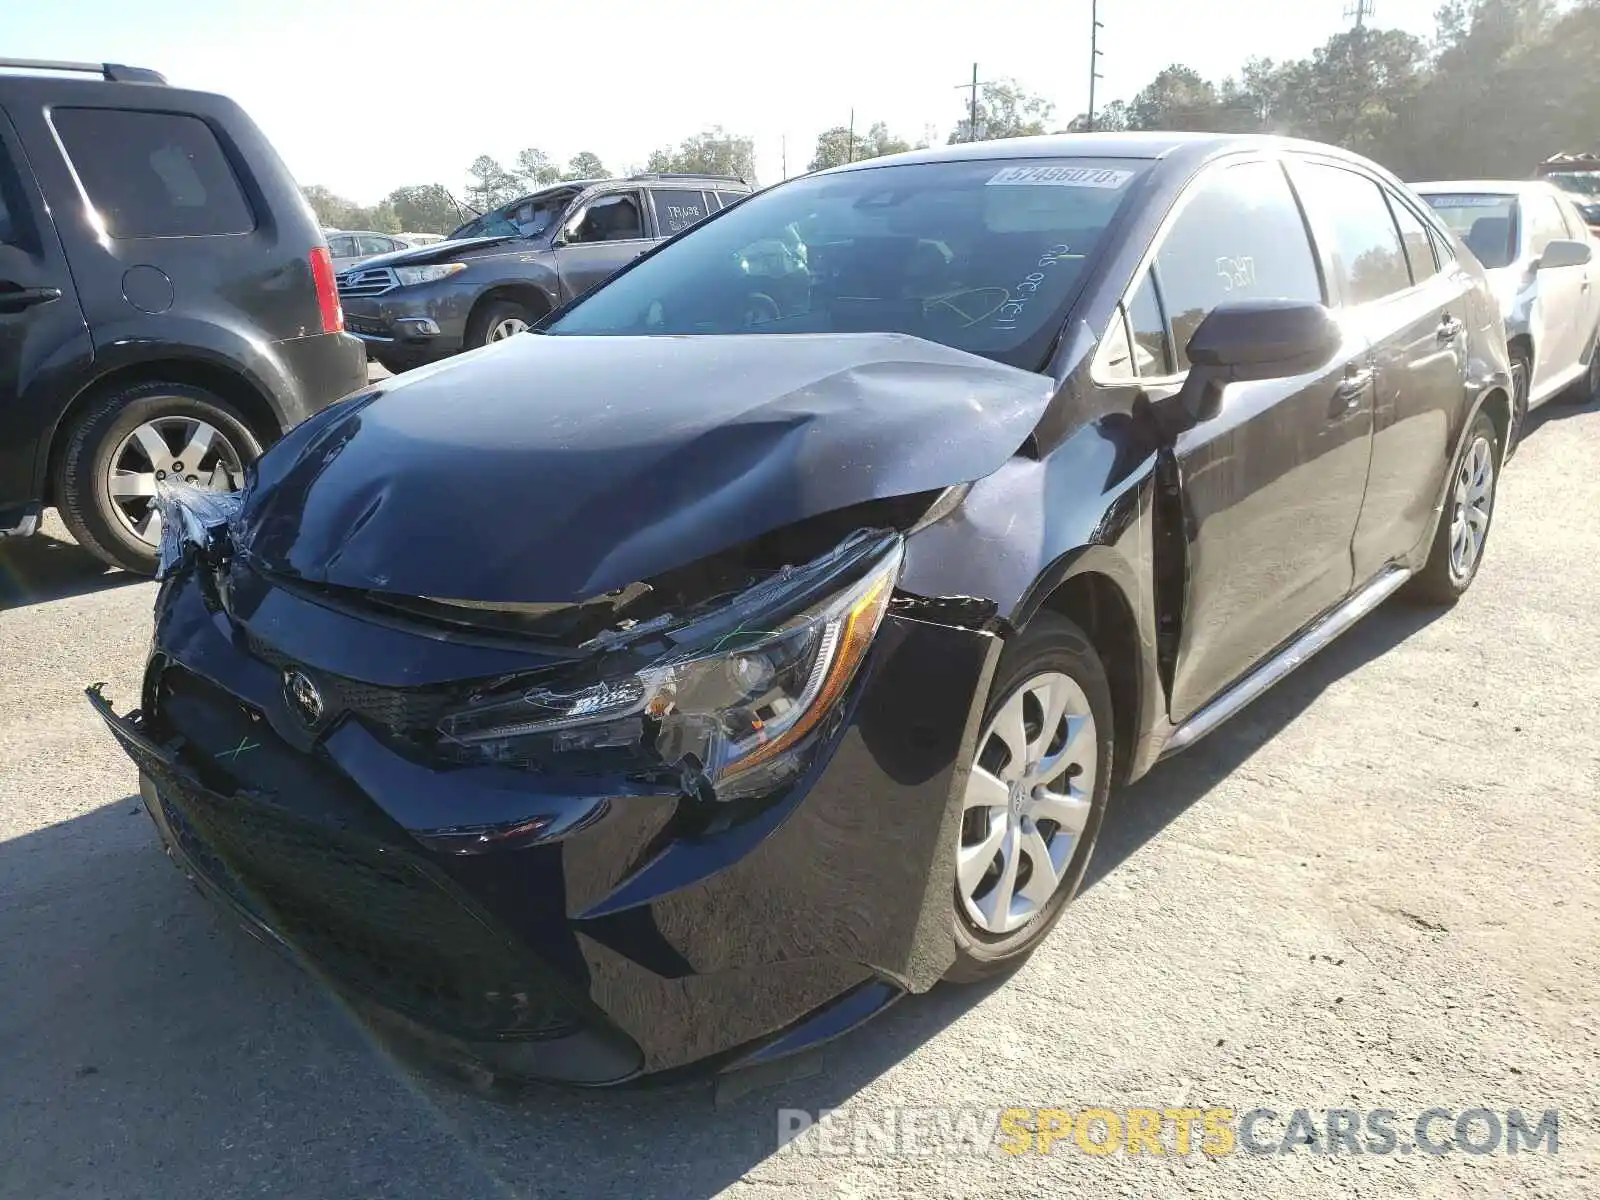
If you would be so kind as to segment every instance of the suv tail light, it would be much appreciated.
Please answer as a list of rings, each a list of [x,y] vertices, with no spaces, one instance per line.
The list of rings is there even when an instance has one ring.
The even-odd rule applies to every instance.
[[[323,333],[335,333],[344,331],[344,319],[336,288],[335,277],[330,249],[326,246],[317,246],[310,252],[310,262],[320,314]]]

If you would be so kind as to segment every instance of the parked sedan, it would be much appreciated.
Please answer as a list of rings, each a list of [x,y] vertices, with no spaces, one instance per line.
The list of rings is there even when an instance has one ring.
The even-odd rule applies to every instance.
[[[1484,555],[1512,408],[1504,337],[1484,274],[1417,197],[1379,167],[1329,147],[1267,139],[1167,134],[1069,136],[943,147],[808,175],[759,192],[639,259],[545,327],[382,384],[303,424],[266,454],[239,498],[164,489],[166,574],[139,712],[118,717],[97,687],[90,696],[134,761],[159,835],[193,877],[367,1008],[509,1073],[597,1084],[689,1064],[735,1068],[813,1046],[935,982],[995,976],[1037,947],[1082,882],[1113,789],[1195,742],[1397,591],[1448,606],[1471,585]]]
[[[440,235],[385,234],[372,231],[356,231],[330,230],[326,233],[332,255],[336,275],[375,256],[408,250],[442,240]]]
[[[1568,196],[1550,183],[1521,181],[1465,181],[1415,184],[1415,188],[1485,267],[1504,321],[1511,358],[1515,404],[1512,446],[1529,410],[1562,393],[1583,399],[1600,394],[1600,267],[1593,262],[1593,244],[1584,219]]]

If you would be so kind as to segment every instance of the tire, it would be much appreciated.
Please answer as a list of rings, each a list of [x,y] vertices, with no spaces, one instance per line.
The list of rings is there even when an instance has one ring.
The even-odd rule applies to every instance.
[[[65,524],[78,544],[107,563],[138,574],[152,574],[156,567],[158,532],[147,523],[151,503],[145,491],[135,495],[131,489],[149,489],[149,477],[176,477],[199,483],[240,486],[243,470],[261,454],[261,443],[232,404],[207,390],[186,384],[155,381],[114,390],[94,400],[70,428],[57,459],[54,481],[54,500]],[[182,450],[196,445],[203,426],[211,431],[199,463],[182,461]],[[113,469],[131,488],[121,499],[112,494]],[[151,450],[150,432],[165,443],[169,456],[165,463],[157,462],[161,452]]]
[[[1047,612],[1038,614],[1004,651],[993,680],[966,795],[958,845],[950,848],[958,860],[952,899],[956,960],[944,978],[954,983],[975,982],[1006,972],[1019,964],[1042,942],[1082,882],[1105,812],[1113,764],[1112,704],[1104,666],[1084,633],[1065,618]],[[1020,713],[1021,740],[1041,753],[1040,768],[1007,785],[1015,757],[996,728],[1002,714]],[[1040,856],[1049,855],[1055,884],[1047,894],[1036,883],[1036,859],[1027,852],[1030,840]],[[1065,718],[1047,738],[1045,708],[1059,695]],[[1009,864],[1014,887],[1010,904],[1001,900]],[[997,849],[987,864],[981,860],[990,844]],[[1043,801],[1030,781],[1050,790]],[[1065,815],[1059,822],[1041,815],[1046,811]],[[1025,895],[1030,886],[1038,887],[1038,896]]]
[[[1600,400],[1600,328],[1597,328],[1591,347],[1587,372],[1583,379],[1563,393],[1563,400],[1569,404],[1580,405]]]
[[[492,300],[473,313],[464,337],[464,349],[472,350],[522,331],[535,322],[539,317],[525,305],[510,300]],[[521,322],[521,329],[510,328],[517,322]]]
[[[1511,360],[1512,412],[1506,454],[1507,459],[1515,454],[1520,445],[1528,414],[1528,399],[1531,382],[1531,362],[1524,354],[1514,354]]]
[[[1488,415],[1480,410],[1473,419],[1460,454],[1452,465],[1449,489],[1427,562],[1408,584],[1403,594],[1417,603],[1447,607],[1455,604],[1470,587],[1480,567],[1491,529],[1498,492],[1498,472],[1503,463],[1497,430]],[[1478,534],[1470,555],[1458,554],[1460,524],[1469,510],[1477,510],[1482,520],[1465,522]],[[1472,501],[1478,487],[1487,486],[1480,502]]]

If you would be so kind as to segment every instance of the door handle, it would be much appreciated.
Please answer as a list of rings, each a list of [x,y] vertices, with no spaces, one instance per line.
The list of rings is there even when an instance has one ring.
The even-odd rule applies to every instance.
[[[1337,388],[1335,394],[1337,398],[1345,402],[1346,408],[1352,408],[1359,404],[1364,393],[1373,380],[1375,372],[1371,366],[1367,367],[1347,369],[1344,378]]]
[[[63,293],[57,287],[38,287],[9,290],[0,290],[0,312],[19,312],[27,308],[59,299]]]
[[[1438,339],[1442,342],[1453,341],[1464,329],[1463,323],[1458,319],[1451,316],[1446,316],[1439,325],[1437,333]]]

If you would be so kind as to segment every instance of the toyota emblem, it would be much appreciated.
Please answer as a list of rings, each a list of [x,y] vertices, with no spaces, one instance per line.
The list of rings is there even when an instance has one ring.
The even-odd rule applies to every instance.
[[[287,669],[283,676],[283,690],[286,703],[309,726],[315,726],[324,715],[324,702],[321,692],[309,676],[297,669]]]

